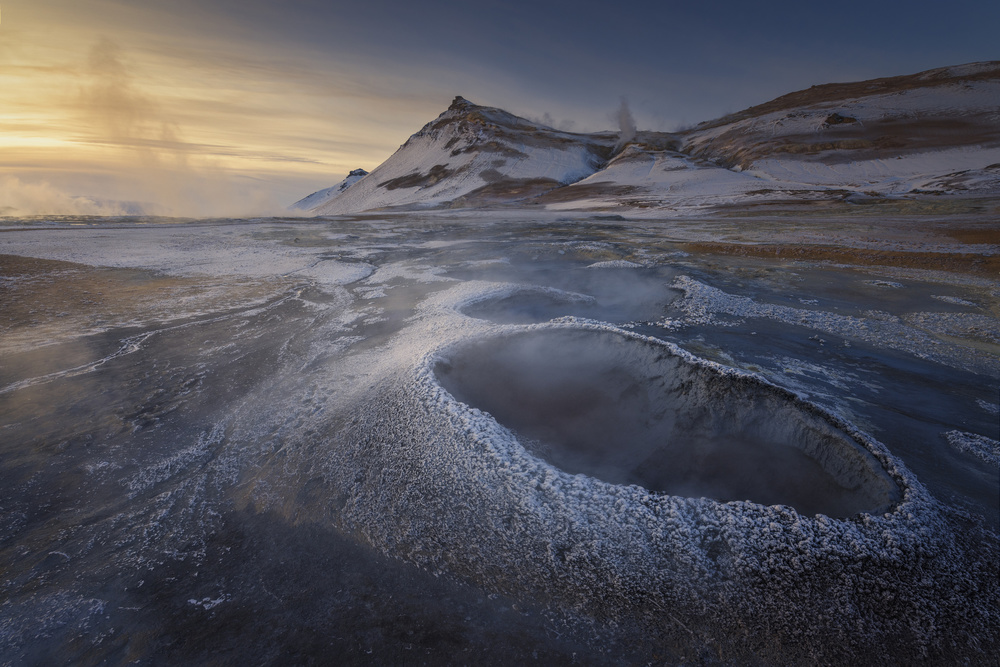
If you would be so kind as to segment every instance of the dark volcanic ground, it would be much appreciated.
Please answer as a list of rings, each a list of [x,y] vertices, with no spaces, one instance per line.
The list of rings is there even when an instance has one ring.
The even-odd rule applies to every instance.
[[[998,602],[1000,290],[992,265],[997,242],[978,219],[895,218],[879,226],[853,218],[642,221],[514,216],[410,217],[305,221],[7,220],[0,247],[0,664],[229,664],[756,663],[914,661],[996,663]],[[653,353],[675,364],[661,374],[691,373],[682,388],[654,390]],[[828,480],[850,451],[863,452],[873,472]],[[806,413],[838,430],[822,448],[796,422]],[[528,332],[545,344],[520,355],[489,341]],[[684,488],[672,465],[682,453],[690,475],[739,484]],[[816,475],[801,506],[769,490],[795,487],[805,474]],[[871,490],[883,476],[893,502],[880,508]],[[676,423],[663,421],[667,403],[686,406]],[[658,437],[679,450],[645,459],[657,447]],[[748,479],[734,459],[762,466]],[[442,359],[465,374],[446,379]]]

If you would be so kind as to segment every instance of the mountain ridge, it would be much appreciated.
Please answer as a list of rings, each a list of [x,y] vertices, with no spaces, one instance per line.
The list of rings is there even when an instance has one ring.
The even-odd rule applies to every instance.
[[[1000,60],[933,69],[913,74],[858,82],[825,84],[790,93],[759,105],[673,133],[652,131],[579,133],[567,132],[456,96],[446,110],[411,136],[395,153],[368,175],[306,197],[295,205],[317,216],[377,211],[524,206],[558,210],[690,211],[737,203],[785,200],[807,201],[863,193],[868,196],[1000,194]]]

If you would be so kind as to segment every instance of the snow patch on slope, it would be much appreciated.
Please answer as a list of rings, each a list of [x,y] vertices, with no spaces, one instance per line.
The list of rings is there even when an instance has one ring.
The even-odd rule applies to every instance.
[[[962,170],[983,170],[990,165],[1000,162],[1000,148],[962,147],[945,150],[930,151],[882,159],[860,160],[838,163],[807,159],[770,158],[757,161],[748,173],[761,179],[781,184],[794,183],[819,186],[872,191],[884,194],[898,194],[920,189],[944,189],[942,183],[946,176]]]
[[[788,186],[769,182],[752,173],[741,173],[673,151],[648,151],[636,146],[630,146],[604,169],[555,193],[547,207],[554,210],[601,207],[619,204],[648,207],[686,208],[725,203]],[[791,187],[796,190],[820,190],[820,187],[795,183]]]

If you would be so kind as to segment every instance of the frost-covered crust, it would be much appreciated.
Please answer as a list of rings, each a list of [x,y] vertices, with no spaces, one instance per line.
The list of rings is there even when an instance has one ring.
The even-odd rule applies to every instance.
[[[991,357],[984,355],[972,355],[962,347],[946,343],[920,329],[910,325],[918,324],[926,328],[948,334],[972,334],[994,343],[1000,336],[994,321],[982,315],[966,313],[916,313],[909,316],[906,323],[887,313],[869,310],[864,318],[830,312],[757,302],[750,297],[728,293],[683,275],[675,279],[670,287],[683,291],[686,296],[677,304],[685,314],[687,323],[728,325],[715,317],[720,314],[741,318],[767,318],[791,324],[803,324],[820,331],[870,343],[876,343],[920,357],[961,367],[974,371],[984,369],[991,372],[1000,372],[1000,367]],[[891,289],[901,288],[902,284],[883,280],[873,280],[868,284]]]
[[[878,442],[831,415],[824,415],[870,452],[902,490],[901,500],[883,514],[860,514],[843,520],[804,516],[787,507],[659,495],[639,487],[608,484],[588,476],[568,474],[527,453],[511,432],[490,416],[455,400],[439,383],[433,368],[452,346],[481,336],[503,336],[525,331],[574,329],[605,332],[664,347],[689,362],[738,379],[763,380],[698,358],[678,348],[600,323],[569,318],[544,325],[498,326],[460,316],[459,309],[473,300],[512,293],[518,287],[468,282],[435,296],[424,305],[436,323],[421,334],[437,338],[414,363],[385,379],[361,409],[348,433],[358,445],[351,496],[344,503],[345,524],[381,549],[433,571],[465,577],[489,589],[532,597],[606,621],[634,626],[651,642],[691,647],[725,661],[755,659],[787,663],[791,661],[908,660],[920,657],[979,656],[995,644],[998,597],[994,568],[999,552],[996,537],[932,498],[918,480]],[[800,400],[803,410],[821,410]]]
[[[954,430],[943,434],[950,445],[957,450],[975,457],[995,466],[1000,465],[1000,442],[978,434]]]

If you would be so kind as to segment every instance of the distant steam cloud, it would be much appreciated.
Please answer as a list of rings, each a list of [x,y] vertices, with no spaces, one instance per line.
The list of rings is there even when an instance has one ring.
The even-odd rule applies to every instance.
[[[540,118],[529,116],[526,117],[535,123],[561,131],[566,132],[574,132],[576,127],[576,121],[569,119],[556,119],[550,112],[545,112]]]
[[[47,183],[26,183],[15,177],[0,178],[0,216],[61,215],[99,215],[106,216],[127,215],[135,212],[134,208],[129,208],[127,204],[116,202],[105,202],[89,198],[72,196]]]
[[[116,178],[127,199],[154,203],[144,206],[147,212],[179,216],[218,217],[278,214],[285,208],[262,197],[260,188],[244,179],[242,183],[203,154],[203,147],[186,141],[179,125],[172,120],[169,111],[139,85],[140,73],[116,42],[103,37],[91,47],[87,56],[78,107],[91,142],[117,154],[116,162],[122,167]],[[0,186],[0,214],[12,215],[79,214],[110,215],[135,213],[135,206],[73,196],[46,184],[31,184],[8,178]]]
[[[626,98],[622,96],[620,106],[615,115],[620,131],[620,135],[615,151],[619,150],[635,138],[636,132],[636,126]]]
[[[157,105],[135,87],[132,74],[126,66],[121,48],[108,38],[101,38],[90,50],[87,61],[88,80],[82,91],[82,105],[94,129],[104,139],[127,145],[136,145],[149,140],[175,139],[176,132],[163,118]]]

